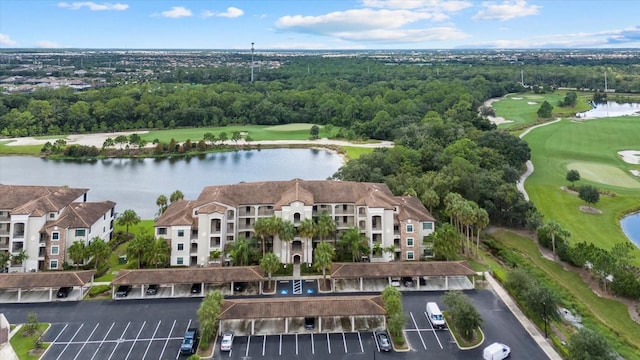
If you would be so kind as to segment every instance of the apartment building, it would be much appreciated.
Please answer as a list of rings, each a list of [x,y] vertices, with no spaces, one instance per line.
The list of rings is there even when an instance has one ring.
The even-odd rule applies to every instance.
[[[429,247],[423,244],[423,239],[434,231],[435,220],[417,198],[409,196],[394,196],[385,184],[341,181],[310,181],[294,179],[289,181],[270,181],[205,187],[196,200],[180,200],[172,203],[155,223],[155,236],[169,240],[171,245],[171,265],[205,266],[215,261],[209,254],[217,250],[223,253],[226,244],[235,242],[240,236],[248,239],[255,237],[254,224],[259,218],[274,216],[293,223],[296,229],[304,219],[314,219],[326,212],[336,223],[336,232],[328,240],[339,239],[344,231],[356,227],[368,240],[372,252],[367,260],[383,262],[398,260],[416,260],[431,255]],[[281,241],[276,235],[271,250],[279,257],[282,263],[313,263],[313,251],[322,238],[307,238],[297,233],[291,242]]]
[[[67,256],[67,250],[77,239],[86,243],[97,237],[107,241],[111,239],[115,214],[115,203],[111,201],[97,202],[87,202],[87,189],[83,189],[55,186],[0,185],[0,252],[7,253],[15,257],[22,253],[27,257],[20,263],[12,259],[9,268],[10,272],[53,270],[63,269],[63,262],[70,261]]]

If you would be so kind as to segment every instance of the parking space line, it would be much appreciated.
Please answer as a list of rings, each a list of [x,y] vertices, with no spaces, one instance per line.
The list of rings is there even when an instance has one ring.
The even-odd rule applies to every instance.
[[[380,347],[379,345],[378,338],[375,333],[376,332],[372,332],[372,336],[374,339],[374,343],[375,341],[377,351],[380,352]]]
[[[57,360],[59,360],[70,344],[70,343],[77,335],[84,325],[84,323],[82,323],[78,329],[76,331],[70,340],[65,346],[56,359]]]
[[[298,335],[296,332],[295,337],[295,347],[296,355],[298,355]]]
[[[263,341],[262,352],[262,356],[266,355],[265,354],[266,342],[266,335],[263,335]]]
[[[165,343],[163,347],[162,351],[159,358],[163,359],[163,355],[166,349],[167,344],[175,326],[177,320],[174,320],[174,321],[171,328],[169,333],[165,341]]]
[[[364,351],[361,337],[360,332],[356,333],[358,334],[358,337],[360,345],[361,352],[364,353]]]
[[[56,337],[53,341],[52,344],[55,344],[56,343],[58,339],[62,334],[68,326],[68,324],[65,324],[65,326],[63,328]]]
[[[435,337],[441,349],[443,349],[442,343],[440,341],[436,331],[433,327],[430,321],[428,314],[425,312],[424,311],[424,316],[428,319],[431,326],[432,326],[432,330]]]
[[[124,342],[124,338],[123,337],[131,323],[132,322],[128,322],[127,325],[122,333],[122,334],[117,340],[115,343],[115,345],[108,359],[108,360],[112,360],[111,359],[117,348],[119,344],[119,343]]]
[[[422,336],[420,331],[417,331],[417,333],[425,350],[427,350],[427,347]],[[419,328],[412,312],[410,312],[410,315],[415,328],[415,329],[419,329]]]
[[[344,346],[345,354],[348,353],[347,345],[346,341],[345,334],[343,331],[342,334],[343,342]]]
[[[111,326],[108,330],[107,332],[98,346],[98,347],[94,353],[91,359],[92,360],[93,360],[98,352],[102,346],[107,337],[114,326],[115,324],[115,322],[113,322]]]
[[[156,334],[158,330],[161,323],[161,320],[159,320],[158,325],[157,325],[155,330],[147,346],[143,355],[143,359],[145,358]]]
[[[311,342],[312,350],[312,354],[315,354],[315,350],[314,337],[312,332],[311,334]]]
[[[329,337],[329,333],[326,333],[327,341],[328,349],[328,353],[331,354],[331,346]]]
[[[248,336],[248,340],[246,350],[245,357],[249,357],[248,356],[249,351],[250,343],[251,336]]]
[[[144,321],[135,339],[134,340],[132,345],[130,349],[125,358],[125,360],[128,359],[140,335],[145,326],[146,322],[147,321]]]
[[[279,350],[279,355],[283,354],[282,353],[282,334],[280,334]]]
[[[187,330],[191,327],[191,323],[192,321],[190,318],[186,328],[184,332],[189,331]],[[179,348],[176,355],[175,359],[177,360],[180,356],[180,353],[181,349]],[[171,335],[170,333],[169,336]],[[166,347],[166,344],[165,345]]]
[[[98,327],[99,325],[99,323],[98,322],[90,334],[87,339],[83,344],[79,351],[77,353],[75,357],[74,356],[74,360],[76,360],[80,354],[83,350],[84,348],[91,338],[91,337],[94,333]]]

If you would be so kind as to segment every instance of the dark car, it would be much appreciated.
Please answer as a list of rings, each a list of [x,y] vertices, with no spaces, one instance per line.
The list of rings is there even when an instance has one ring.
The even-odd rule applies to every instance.
[[[414,282],[412,278],[410,277],[403,277],[402,280],[403,285],[406,287],[414,287]]]
[[[202,284],[200,283],[193,283],[191,287],[191,288],[190,292],[193,294],[197,294],[201,293],[202,288]]]
[[[313,317],[306,317],[304,320],[304,328],[307,330],[313,330],[315,327],[315,318]]]
[[[190,355],[195,353],[196,351],[199,339],[199,334],[197,328],[188,328],[184,335],[183,339],[181,344],[180,353],[184,355]]]
[[[68,297],[69,293],[71,292],[73,288],[71,287],[60,287],[58,291],[56,296],[58,297],[56,298],[64,298]]]
[[[234,282],[234,291],[241,292],[246,288],[246,284],[243,282]]]
[[[122,285],[118,287],[116,293],[116,297],[127,297],[131,289],[131,286],[126,285]]]
[[[156,284],[152,284],[148,286],[146,292],[147,295],[156,295],[158,290],[158,285]]]
[[[380,351],[384,351],[386,352],[391,351],[392,345],[391,347],[391,342],[388,333],[384,330],[377,330],[375,333],[375,339]]]

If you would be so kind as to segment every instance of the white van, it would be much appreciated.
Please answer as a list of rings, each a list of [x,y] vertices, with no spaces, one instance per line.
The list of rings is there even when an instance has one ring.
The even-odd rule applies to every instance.
[[[446,327],[445,320],[438,306],[435,302],[427,302],[426,309],[429,320],[433,327],[439,329],[443,329]]]
[[[501,360],[506,358],[510,356],[510,349],[507,345],[496,342],[486,347],[483,352],[483,356],[484,360]]]

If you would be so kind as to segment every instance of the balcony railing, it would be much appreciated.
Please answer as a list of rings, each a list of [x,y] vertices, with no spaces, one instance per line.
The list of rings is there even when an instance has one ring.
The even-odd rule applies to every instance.
[[[24,231],[20,231],[22,232],[15,232],[14,231],[13,236],[14,240],[16,238],[24,238]]]

